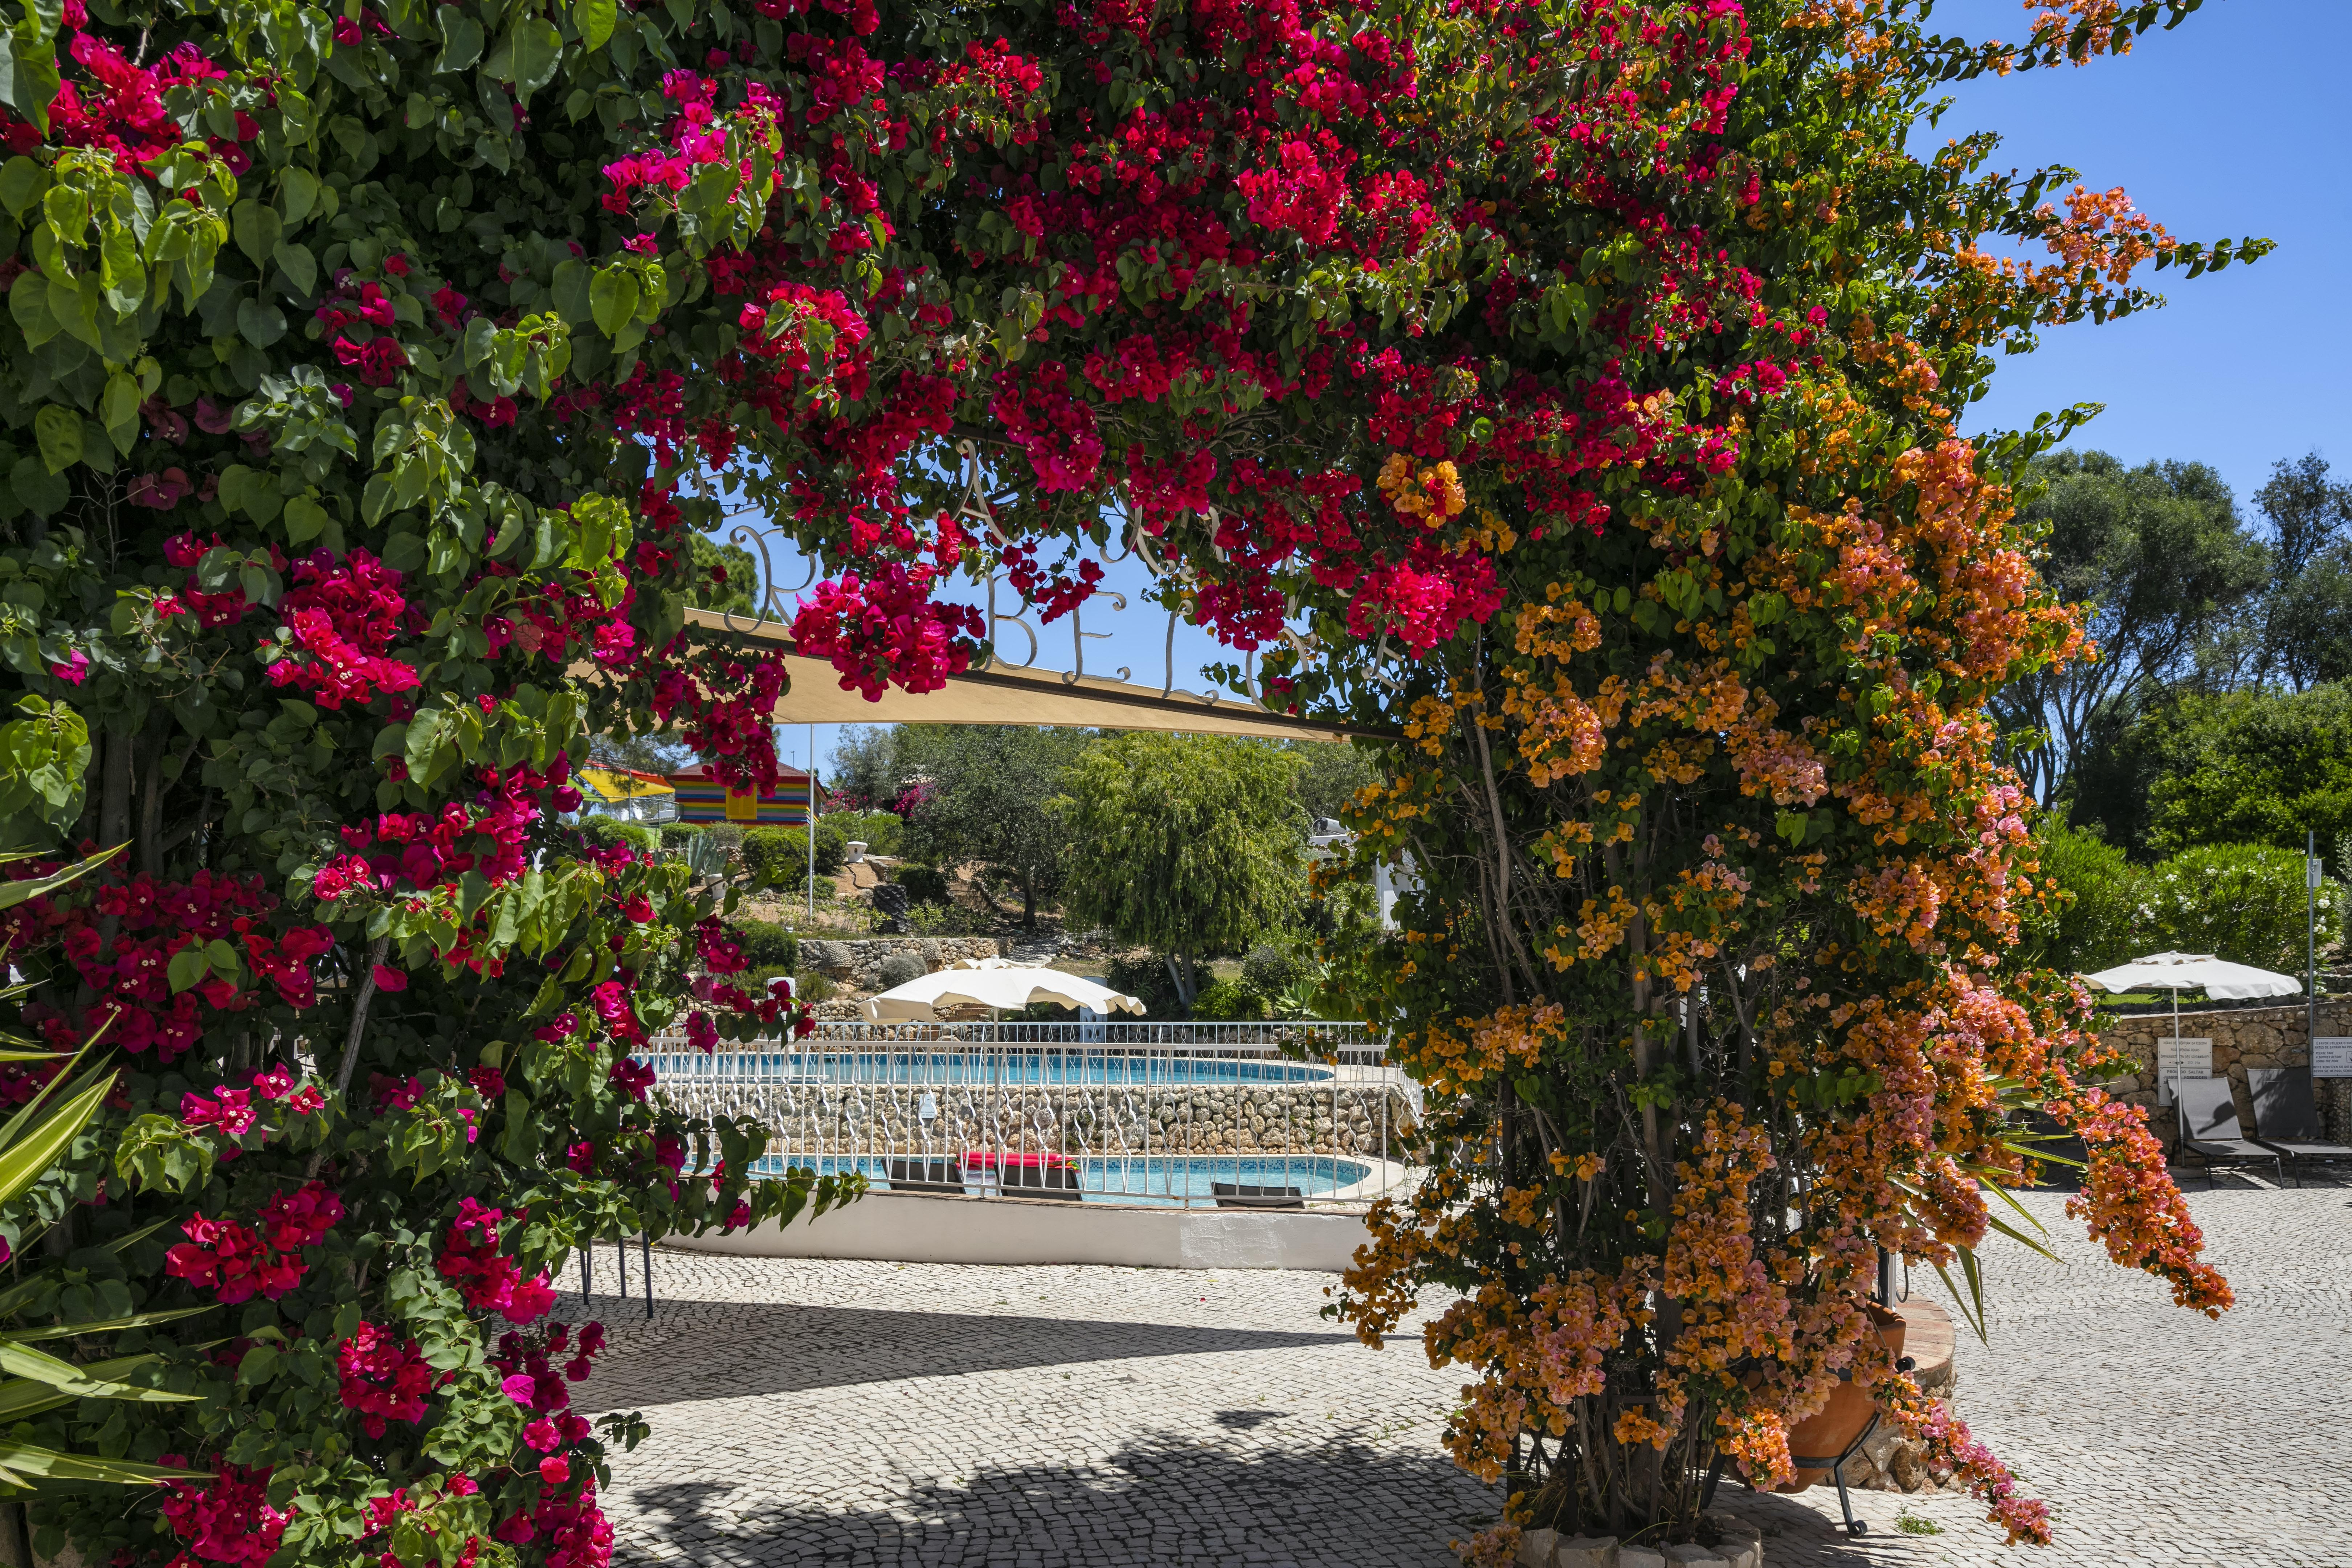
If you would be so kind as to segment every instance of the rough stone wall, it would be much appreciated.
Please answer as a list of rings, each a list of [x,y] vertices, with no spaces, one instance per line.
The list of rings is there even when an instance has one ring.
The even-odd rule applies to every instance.
[[[2309,1059],[2306,1006],[2299,1001],[2288,1005],[2180,1012],[2179,1032],[2185,1037],[2210,1037],[2213,1042],[2213,1069],[2217,1076],[2226,1073],[2232,1080],[2242,1126],[2253,1128],[2244,1068],[2251,1067],[2308,1068]],[[2172,1016],[2168,1012],[2123,1017],[2101,1036],[2102,1043],[2126,1056],[2135,1065],[2105,1086],[2129,1103],[2148,1107],[2150,1130],[2169,1144],[2175,1131],[2175,1114],[2161,1100],[2157,1079],[2158,1040],[2174,1034]],[[2321,1080],[2317,1099],[2325,1133],[2342,1142],[2352,1121],[2352,1080]],[[2318,1008],[2319,1034],[2352,1035],[2352,998],[2323,1001]]]
[[[913,952],[923,958],[929,971],[937,971],[957,961],[1005,955],[1009,945],[997,937],[889,937],[854,941],[810,940],[802,944],[803,963],[853,990],[867,991],[879,989],[879,971],[885,960],[898,952]]]
[[[1160,1155],[1348,1155],[1396,1158],[1411,1122],[1410,1105],[1400,1088],[1382,1084],[1034,1085],[992,1090],[987,1085],[700,1084],[684,1081],[663,1088],[688,1114],[752,1115],[774,1135],[774,1152],[854,1155],[925,1154],[936,1157],[977,1149],[1047,1152],[1084,1157]],[[932,1095],[931,1116],[922,1114],[925,1093]]]

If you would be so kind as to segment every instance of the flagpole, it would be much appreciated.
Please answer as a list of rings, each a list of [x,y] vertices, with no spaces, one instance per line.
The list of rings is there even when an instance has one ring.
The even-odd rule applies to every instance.
[[[807,889],[809,920],[813,927],[814,911],[816,812],[815,798],[815,781],[814,763],[815,726],[812,721],[807,727],[807,745],[808,765],[804,815],[804,834],[808,854],[808,876]]]

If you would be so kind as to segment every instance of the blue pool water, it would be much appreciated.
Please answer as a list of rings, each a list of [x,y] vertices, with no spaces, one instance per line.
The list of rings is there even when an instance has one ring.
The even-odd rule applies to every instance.
[[[1081,1190],[1089,1197],[1115,1203],[1167,1205],[1213,1202],[1213,1182],[1298,1188],[1303,1197],[1318,1198],[1365,1180],[1373,1169],[1364,1163],[1326,1156],[1301,1155],[1285,1159],[1279,1156],[1145,1156],[1077,1157],[1072,1162],[1079,1168]],[[887,1186],[888,1159],[877,1156],[769,1156],[753,1166],[755,1175],[778,1175],[788,1166],[812,1167],[823,1173],[861,1173],[878,1188]],[[976,1195],[984,1191],[980,1171],[965,1170],[965,1191]]]
[[[1068,1084],[1140,1088],[1164,1085],[1326,1082],[1334,1075],[1329,1068],[1285,1060],[1155,1056],[1076,1050],[994,1054],[904,1052],[730,1052],[724,1071],[733,1082],[750,1076],[774,1082],[1009,1087]],[[697,1053],[661,1053],[650,1056],[659,1079],[675,1083],[716,1076],[719,1064]]]

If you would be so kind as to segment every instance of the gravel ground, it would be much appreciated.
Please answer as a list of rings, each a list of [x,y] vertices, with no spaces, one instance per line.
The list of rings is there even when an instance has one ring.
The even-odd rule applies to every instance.
[[[1436,1441],[1461,1374],[1433,1373],[1409,1342],[1374,1352],[1318,1315],[1329,1277],[1302,1274],[751,1260],[662,1253],[656,1317],[600,1294],[594,1310],[616,1332],[583,1407],[644,1411],[656,1435],[616,1464],[607,1503],[621,1538],[616,1562],[1039,1568],[1133,1563],[1443,1568],[1448,1545],[1495,1515],[1496,1496],[1447,1464]],[[1769,1564],[2195,1564],[2352,1568],[2352,1189],[2224,1187],[2189,1199],[2240,1303],[2218,1323],[2173,1309],[2163,1287],[2112,1268],[2062,1216],[2056,1194],[2025,1199],[2051,1225],[2063,1266],[2000,1242],[1986,1253],[1990,1348],[1964,1332],[1958,1351],[1960,1413],[2059,1513],[2059,1544],[2047,1553],[2006,1549],[1967,1498],[1855,1493],[1870,1534],[1848,1538],[1829,1489],[1763,1498],[1727,1482],[1717,1500],[1763,1524]]]

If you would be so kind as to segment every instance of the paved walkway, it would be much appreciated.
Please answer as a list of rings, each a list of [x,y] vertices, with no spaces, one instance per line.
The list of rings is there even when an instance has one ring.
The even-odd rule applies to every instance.
[[[616,1562],[1034,1568],[1148,1564],[1444,1568],[1448,1545],[1495,1515],[1496,1497],[1447,1465],[1435,1440],[1461,1376],[1433,1373],[1409,1342],[1375,1353],[1318,1316],[1327,1276],[768,1261],[661,1254],[656,1319],[600,1295],[595,1309],[617,1331],[584,1405],[644,1411],[656,1435],[615,1465],[607,1503],[621,1537]],[[2060,1545],[2050,1553],[2004,1552],[1967,1499],[1856,1494],[1874,1532],[1855,1542],[1832,1528],[1834,1494],[1756,1498],[1727,1482],[1719,1498],[1765,1524],[1772,1568],[2020,1563],[2352,1567],[2352,1189],[2224,1190],[2189,1200],[2241,1300],[2220,1323],[2179,1312],[2155,1283],[2106,1266],[2061,1216],[2055,1195],[2026,1200],[2051,1223],[2065,1268],[2002,1244],[1987,1253],[1992,1348],[1962,1333],[1960,1410],[2060,1512]],[[1898,1533],[1898,1512],[1942,1533]]]

